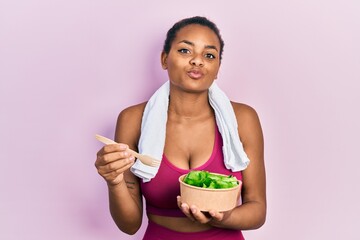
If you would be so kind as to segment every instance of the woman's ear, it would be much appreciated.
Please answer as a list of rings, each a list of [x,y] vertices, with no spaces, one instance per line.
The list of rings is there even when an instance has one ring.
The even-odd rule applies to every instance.
[[[167,57],[168,55],[163,51],[161,54],[161,64],[163,69],[166,70],[167,68]]]

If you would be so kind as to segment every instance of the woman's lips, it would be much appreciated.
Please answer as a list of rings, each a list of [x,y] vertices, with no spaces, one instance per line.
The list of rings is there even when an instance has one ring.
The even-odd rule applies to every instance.
[[[199,79],[204,75],[202,71],[198,70],[191,70],[187,72],[188,76],[193,79]]]

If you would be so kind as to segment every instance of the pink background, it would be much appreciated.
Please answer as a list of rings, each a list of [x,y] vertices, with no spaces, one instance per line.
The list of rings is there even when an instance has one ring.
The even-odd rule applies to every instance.
[[[262,122],[266,145],[268,215],[266,224],[260,230],[243,232],[248,239],[308,240],[329,239],[358,239],[360,188],[355,184],[360,166],[359,150],[360,118],[360,2],[356,0],[254,1],[185,1],[177,2],[162,0],[145,1],[55,0],[0,0],[0,104],[1,110],[0,239],[13,240],[74,239],[78,240],[107,239],[141,239],[146,223],[146,217],[142,229],[134,236],[128,236],[120,232],[113,223],[108,212],[106,185],[94,168],[95,154],[101,146],[93,137],[96,132],[112,138],[117,114],[125,107],[146,100],[167,78],[160,66],[159,57],[166,31],[180,18],[196,15],[206,16],[216,22],[225,40],[225,52],[218,83],[232,100],[248,103],[257,110]]]

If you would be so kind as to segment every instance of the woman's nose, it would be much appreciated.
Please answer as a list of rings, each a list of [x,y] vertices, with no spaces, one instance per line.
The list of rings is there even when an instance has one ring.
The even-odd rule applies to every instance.
[[[203,60],[201,56],[202,55],[197,54],[199,55],[195,55],[190,61],[190,64],[196,66],[203,66]]]

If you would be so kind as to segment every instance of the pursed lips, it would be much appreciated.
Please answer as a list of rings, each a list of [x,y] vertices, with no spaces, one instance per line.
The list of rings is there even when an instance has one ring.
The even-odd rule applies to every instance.
[[[192,69],[188,71],[187,70],[187,74],[190,78],[195,79],[199,79],[205,74],[200,70],[196,69]]]

